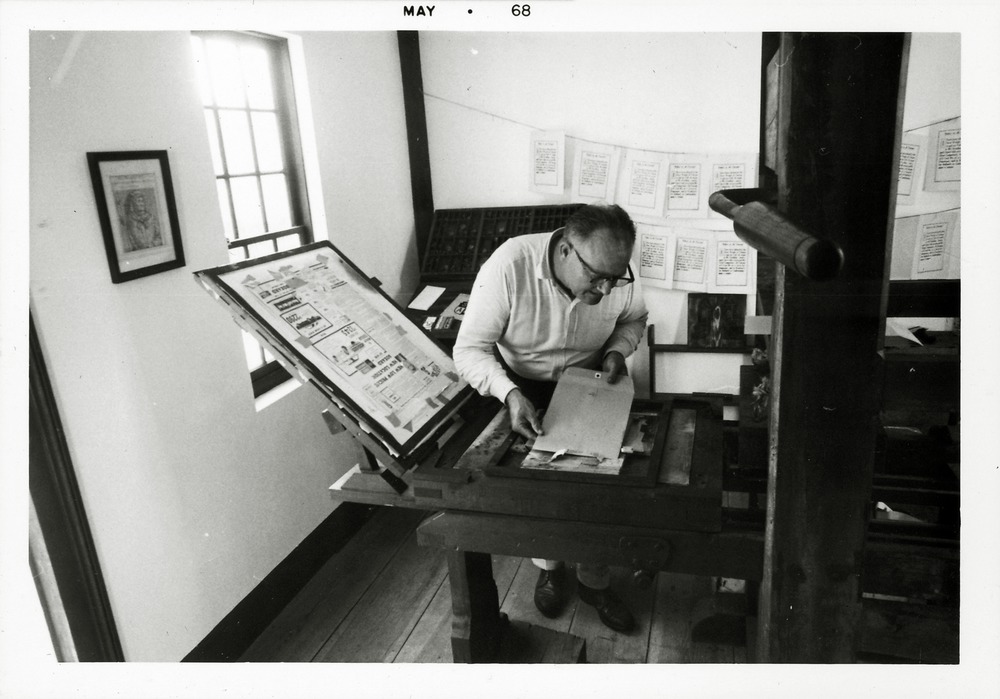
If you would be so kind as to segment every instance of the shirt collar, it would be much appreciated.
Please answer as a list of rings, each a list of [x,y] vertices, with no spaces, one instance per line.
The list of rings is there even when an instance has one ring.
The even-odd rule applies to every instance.
[[[546,241],[545,252],[541,257],[536,265],[536,275],[540,279],[549,281],[567,297],[572,302],[579,301],[573,295],[571,291],[559,280],[555,274],[552,260],[555,253],[555,247],[561,239],[564,232],[564,228],[559,228],[550,235]]]
[[[540,257],[536,265],[536,274],[539,279],[548,279],[558,283],[552,263],[552,259],[555,252],[555,247],[563,234],[564,228],[560,228],[550,234],[546,240],[545,247],[545,252]]]

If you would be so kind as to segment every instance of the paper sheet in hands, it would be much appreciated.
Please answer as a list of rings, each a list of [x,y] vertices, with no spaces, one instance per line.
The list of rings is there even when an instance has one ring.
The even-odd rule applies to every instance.
[[[533,450],[592,456],[602,459],[615,459],[619,457],[634,395],[634,387],[630,377],[620,377],[613,385],[607,382],[604,372],[573,367],[566,370],[559,379],[549,406],[543,418],[543,434],[534,441]]]

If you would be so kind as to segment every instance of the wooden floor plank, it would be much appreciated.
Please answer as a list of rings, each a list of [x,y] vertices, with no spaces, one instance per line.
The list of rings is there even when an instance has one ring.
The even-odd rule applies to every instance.
[[[392,661],[398,663],[452,663],[451,635],[452,631],[452,617],[451,598],[449,582],[446,575],[430,603],[404,644]]]
[[[366,591],[427,513],[399,508],[381,508],[349,542],[322,567],[247,650],[241,658],[242,662],[311,662],[323,645]]]
[[[492,555],[492,562],[495,582],[498,590],[498,598],[501,608],[509,594],[514,580],[521,566],[529,566],[533,567],[529,559],[511,556]]]
[[[450,663],[451,659],[451,597],[444,551],[416,545],[415,528],[427,513],[387,507],[375,515],[355,537],[323,567],[244,655],[242,661],[273,661]],[[521,630],[535,628],[522,636],[525,647],[508,649],[521,662],[540,662],[565,655],[565,648],[549,643],[567,640],[545,630],[571,633],[586,641],[586,660],[591,663],[647,662],[652,663],[728,663],[748,661],[744,643],[730,644],[711,637],[693,643],[692,632],[709,607],[714,594],[710,578],[660,572],[652,590],[642,591],[632,587],[626,569],[614,569],[613,585],[635,614],[639,629],[628,635],[618,634],[603,626],[594,610],[577,599],[575,573],[568,571],[570,600],[559,619],[547,619],[534,608],[533,597],[538,570],[527,558],[493,555],[493,568],[501,608]]]
[[[446,555],[442,549],[419,547],[414,531],[322,648],[315,658],[316,662],[380,662],[394,658],[426,610],[447,575]]]
[[[394,662],[436,663],[452,661],[451,636],[452,632],[451,619],[451,596],[449,583],[446,577],[426,611],[395,658]],[[518,557],[494,555],[492,559],[494,577],[498,592],[498,599],[502,602],[507,596],[519,568],[526,560]]]
[[[655,601],[651,625],[647,663],[681,663],[692,662],[692,651],[691,632],[693,624],[692,616],[699,600],[711,594],[711,582],[709,578],[689,575],[660,572],[657,577]]]

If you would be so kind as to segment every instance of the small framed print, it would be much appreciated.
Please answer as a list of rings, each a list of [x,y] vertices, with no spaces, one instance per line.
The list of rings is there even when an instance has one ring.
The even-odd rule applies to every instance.
[[[168,160],[166,151],[119,151],[115,152],[92,152],[87,155],[112,281],[116,284],[180,267],[185,264]]]
[[[739,294],[689,293],[688,298],[688,346],[699,348],[721,348],[738,349],[747,347],[747,340],[744,331],[746,312],[746,295]]]

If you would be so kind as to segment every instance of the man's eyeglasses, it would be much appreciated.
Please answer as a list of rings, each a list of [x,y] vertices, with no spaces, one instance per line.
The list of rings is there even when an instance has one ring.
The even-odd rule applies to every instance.
[[[602,286],[609,283],[612,287],[624,287],[634,282],[634,276],[629,265],[626,269],[627,277],[618,277],[606,275],[596,271],[581,257],[575,247],[567,242],[574,252],[583,267],[591,277],[590,284],[595,287]]]

